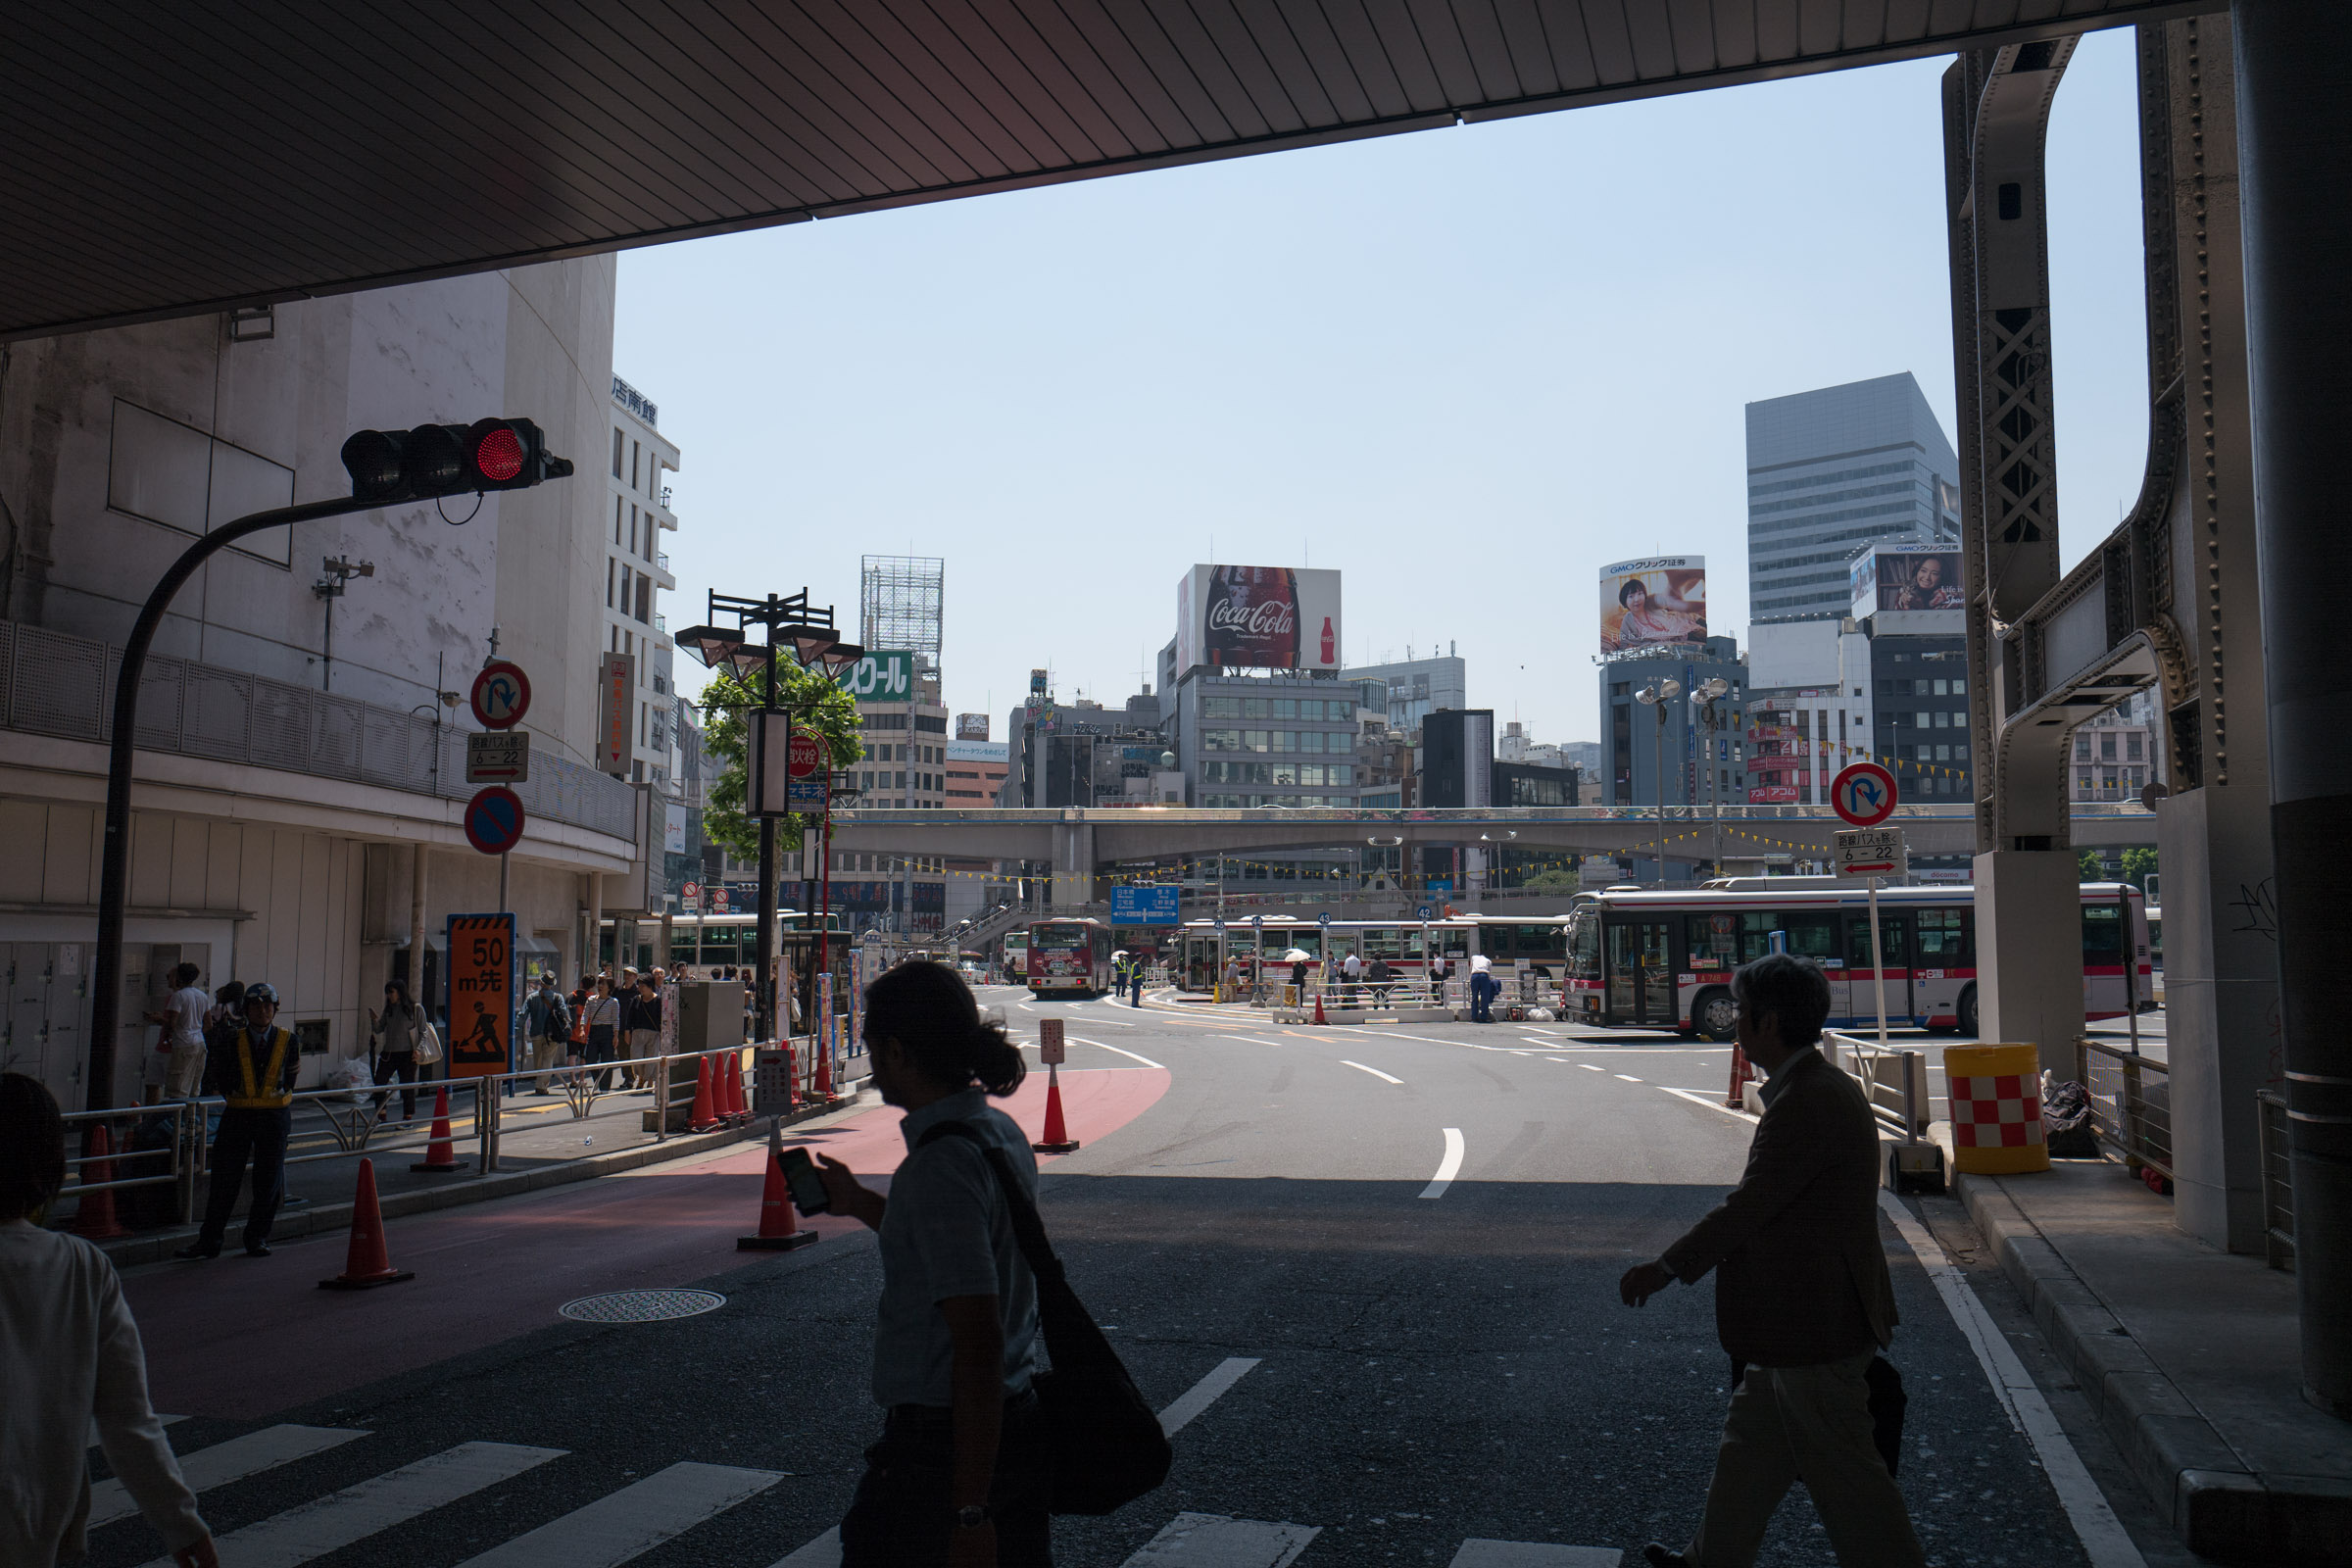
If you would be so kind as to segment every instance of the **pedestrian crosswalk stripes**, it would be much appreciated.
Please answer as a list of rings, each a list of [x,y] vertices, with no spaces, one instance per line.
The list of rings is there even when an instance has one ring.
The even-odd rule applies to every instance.
[[[1448,1568],[1619,1568],[1624,1556],[1619,1549],[1473,1539],[1464,1542]]]
[[[364,1431],[280,1424],[177,1456],[182,1478],[191,1491],[200,1494],[368,1435]],[[94,1529],[135,1512],[136,1506],[119,1478],[92,1483],[88,1527]]]
[[[682,1461],[466,1561],[460,1568],[615,1568],[667,1540],[758,1494],[784,1477],[777,1472]]]
[[[294,1568],[562,1456],[568,1450],[473,1441],[229,1533],[218,1542],[222,1561],[238,1568]],[[171,1568],[169,1558],[160,1558],[148,1568]]]
[[[1318,1527],[1239,1519],[1215,1514],[1181,1512],[1147,1544],[1127,1559],[1124,1568],[1285,1568],[1321,1533]]]

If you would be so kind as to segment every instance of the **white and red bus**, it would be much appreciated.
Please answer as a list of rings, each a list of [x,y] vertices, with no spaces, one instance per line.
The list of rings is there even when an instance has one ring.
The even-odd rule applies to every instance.
[[[1563,913],[1520,915],[1455,914],[1424,922],[1411,918],[1322,922],[1313,916],[1264,914],[1254,927],[1247,915],[1228,915],[1222,952],[1228,961],[1239,957],[1250,981],[1288,982],[1290,965],[1283,956],[1294,950],[1305,953],[1310,973],[1354,954],[1367,963],[1382,958],[1399,982],[1423,978],[1432,958],[1453,961],[1457,975],[1467,973],[1470,956],[1482,954],[1504,967],[1515,964],[1553,979],[1560,974],[1566,956]],[[1170,950],[1172,975],[1179,990],[1205,992],[1217,981],[1220,946],[1213,921],[1197,919],[1184,924]]]
[[[1034,996],[1107,995],[1113,987],[1113,938],[1109,926],[1091,918],[1055,918],[1032,922],[1028,932],[1026,983]]]
[[[1816,886],[1781,891],[1614,891],[1580,896],[1568,922],[1564,1015],[1587,1023],[1659,1027],[1730,1041],[1737,1021],[1729,985],[1732,970],[1769,952],[1784,951],[1815,959],[1832,980],[1832,1027],[1875,1025],[1877,1004],[1866,889]],[[1972,1034],[1978,1031],[1978,981],[1973,886],[1891,887],[1879,893],[1889,1023]],[[2131,884],[2095,883],[2080,886],[2084,1017],[2099,1020],[2154,1005],[2145,897]]]

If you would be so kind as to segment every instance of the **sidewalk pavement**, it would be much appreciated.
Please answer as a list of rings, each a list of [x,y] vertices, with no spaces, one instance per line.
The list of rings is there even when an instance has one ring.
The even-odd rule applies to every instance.
[[[2189,1549],[2226,1562],[2344,1563],[2352,1548],[2352,1427],[2302,1399],[2295,1280],[2256,1258],[2220,1252],[2174,1227],[2172,1203],[2107,1161],[2061,1160],[2047,1173],[1995,1177],[1959,1174],[1955,1191],[2141,1484]]]
[[[765,1136],[769,1117],[754,1115],[748,1127],[658,1137],[643,1125],[655,1102],[650,1094],[608,1093],[597,1098],[591,1117],[576,1119],[564,1096],[519,1095],[506,1100],[502,1107],[499,1170],[481,1174],[468,1088],[452,1083],[453,1152],[461,1168],[451,1172],[416,1172],[411,1166],[426,1157],[435,1082],[419,1095],[417,1121],[413,1126],[380,1126],[366,1149],[286,1166],[289,1200],[273,1221],[272,1242],[349,1231],[359,1158],[371,1159],[383,1217],[390,1218],[503,1198],[665,1162]],[[195,1238],[197,1226],[173,1224],[100,1245],[118,1268],[161,1260]],[[839,1105],[807,1105],[785,1117],[786,1126],[875,1105],[874,1096],[859,1092],[865,1078],[863,1055],[849,1059]],[[322,1117],[312,1115],[297,1123],[291,1153],[318,1152],[333,1146]],[[247,1178],[225,1240],[232,1250],[251,1196]],[[198,1182],[195,1212],[201,1222],[208,1183]]]

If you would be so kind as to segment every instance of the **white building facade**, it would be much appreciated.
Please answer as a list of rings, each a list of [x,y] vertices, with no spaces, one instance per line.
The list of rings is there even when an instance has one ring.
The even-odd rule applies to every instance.
[[[610,526],[606,551],[604,634],[608,651],[634,656],[636,691],[632,720],[631,780],[662,782],[671,777],[672,644],[659,595],[676,587],[662,535],[677,528],[666,476],[679,470],[680,450],[658,430],[658,405],[617,375],[611,378],[612,422],[606,463]]]
[[[414,974],[435,1006],[446,916],[498,908],[498,862],[471,851],[462,832],[466,690],[492,645],[531,676],[529,827],[513,856],[510,906],[526,965],[577,973],[591,912],[641,880],[641,797],[593,768],[605,531],[614,259],[604,257],[7,346],[0,355],[0,934],[10,988],[0,1059],[83,1104],[113,656],[159,577],[196,536],[253,511],[348,495],[339,448],[352,430],[530,416],[577,473],[529,490],[382,509],[259,535],[213,557],[175,596],[142,683],[130,851],[129,906],[114,1103],[137,1097],[147,1011],[173,962],[196,961],[204,983],[270,981],[303,1044],[306,1083],[366,1049],[366,1014],[392,974]]]

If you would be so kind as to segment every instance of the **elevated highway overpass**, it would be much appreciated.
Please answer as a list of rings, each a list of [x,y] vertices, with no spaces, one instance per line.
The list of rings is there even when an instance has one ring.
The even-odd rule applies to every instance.
[[[1461,808],[1457,809],[1210,808],[1150,808],[843,810],[835,814],[832,841],[835,851],[1016,860],[1053,866],[1054,905],[1089,901],[1082,886],[1109,865],[1136,861],[1335,848],[1489,845],[1603,855],[1655,848],[1661,826],[1656,810],[1618,807]],[[1668,856],[1713,859],[1719,820],[1724,858],[1738,859],[1784,854],[1827,858],[1841,823],[1827,807],[1727,807],[1719,813],[1669,807],[1663,827]],[[1970,856],[1977,848],[1974,813],[1942,808],[1902,807],[1895,815],[1915,856]],[[2082,847],[2142,847],[2156,843],[2156,815],[2135,806],[2082,805],[2074,808],[2072,842]]]

